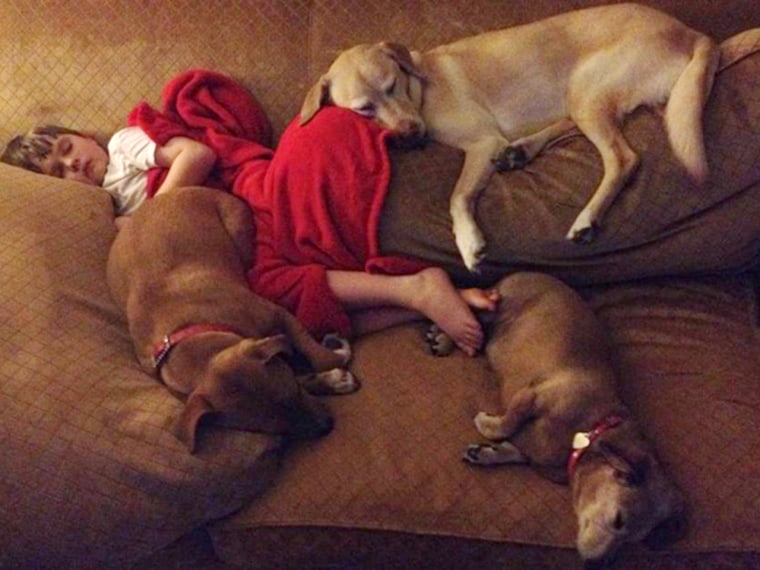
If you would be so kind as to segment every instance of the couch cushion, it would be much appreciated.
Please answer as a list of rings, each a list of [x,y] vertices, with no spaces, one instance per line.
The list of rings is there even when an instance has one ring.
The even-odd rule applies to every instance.
[[[527,268],[550,272],[574,284],[589,284],[649,276],[744,270],[757,261],[760,236],[760,114],[760,28],[729,42],[727,59],[736,62],[719,72],[705,114],[705,136],[711,176],[703,188],[694,187],[671,153],[659,115],[648,111],[638,111],[627,121],[624,133],[643,161],[632,183],[623,189],[607,215],[603,228],[593,245],[579,246],[563,238],[603,174],[598,152],[584,136],[573,136],[552,146],[522,170],[495,175],[478,203],[477,217],[487,239],[487,259],[479,280],[464,269],[454,244],[447,202],[461,167],[463,154],[438,144],[416,152],[394,152],[394,170],[380,230],[382,251],[405,254],[441,263],[463,282],[489,283],[508,271]]]
[[[479,409],[500,410],[486,362],[457,353],[443,360],[425,354],[421,327],[406,326],[357,341],[353,369],[363,382],[362,391],[335,403],[336,428],[329,438],[287,456],[279,483],[249,507],[210,529],[218,554],[226,561],[237,564],[255,562],[257,568],[340,567],[369,568],[495,568],[576,567],[577,561],[573,550],[575,527],[568,488],[543,479],[525,467],[478,469],[465,465],[459,457],[466,444],[479,440],[471,421]],[[756,306],[749,278],[661,280],[595,289],[588,294],[591,304],[608,326],[620,360],[622,393],[654,441],[676,482],[684,489],[691,511],[689,535],[667,553],[680,563],[699,552],[756,552],[760,549],[760,494],[755,483],[760,475],[760,388],[760,341],[753,319]],[[622,568],[641,568],[644,561],[664,559],[637,545],[624,553]]]
[[[545,481],[526,468],[483,470],[468,468],[458,459],[464,446],[477,438],[471,420],[479,408],[498,409],[493,382],[485,361],[456,354],[448,359],[433,359],[422,349],[422,328],[407,325],[359,340],[353,368],[364,384],[361,392],[335,403],[337,428],[329,438],[290,455],[278,485],[238,514],[212,527],[211,534],[220,557],[233,564],[256,563],[257,568],[344,566],[363,568],[575,567],[579,562],[572,549],[575,531],[568,489]],[[620,568],[637,568],[656,562],[659,568],[760,564],[760,493],[752,482],[758,480],[760,355],[756,301],[749,276],[662,279],[599,286],[587,291],[591,303],[608,325],[619,356],[623,394],[654,440],[689,501],[691,526],[688,536],[663,555],[654,555],[639,545],[628,548]],[[760,211],[760,103],[756,90],[760,54],[738,58],[720,75],[706,117],[713,178],[706,189],[691,188],[668,152],[657,117],[638,112],[625,131],[645,159],[634,186],[622,195],[598,244],[580,250],[560,238],[601,172],[595,150],[580,136],[556,145],[525,170],[501,176],[482,198],[479,213],[493,240],[483,282],[525,265],[552,271],[578,283],[605,282],[652,275],[741,269],[756,260]],[[473,281],[458,262],[444,206],[462,161],[459,152],[437,145],[422,152],[395,154],[395,181],[386,209],[382,234],[388,251],[410,253],[445,264],[463,281]]]
[[[207,521],[234,512],[267,485],[276,468],[278,444],[276,439],[229,430],[208,429],[201,451],[192,457],[170,433],[169,424],[182,405],[153,378],[139,369],[123,320],[112,303],[105,282],[105,260],[114,233],[110,200],[100,189],[61,181],[0,164],[0,432],[0,566],[11,568],[115,568],[127,566]]]

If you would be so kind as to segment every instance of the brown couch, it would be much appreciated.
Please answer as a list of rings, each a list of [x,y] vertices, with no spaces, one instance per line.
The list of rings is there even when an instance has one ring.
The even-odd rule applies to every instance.
[[[101,191],[0,164],[0,568],[47,569],[166,568],[569,569],[581,566],[573,547],[575,529],[568,488],[548,482],[526,468],[472,469],[459,460],[464,446],[477,438],[470,419],[482,407],[498,408],[494,381],[483,358],[429,357],[422,342],[423,325],[400,327],[356,340],[353,369],[364,385],[359,393],[330,401],[337,420],[335,431],[322,440],[284,449],[277,438],[208,427],[197,455],[189,455],[167,427],[182,405],[137,366],[124,322],[110,299],[103,272],[114,231],[110,201]],[[621,372],[623,395],[652,437],[690,505],[688,535],[662,552],[635,545],[622,551],[618,569],[760,569],[760,336],[757,269],[760,250],[760,31],[734,35],[760,26],[758,1],[648,0],[724,42],[724,61],[705,115],[711,177],[705,189],[692,188],[670,155],[657,114],[637,111],[625,131],[644,161],[635,182],[615,203],[597,243],[582,248],[563,241],[564,233],[601,174],[598,156],[580,135],[552,147],[524,170],[498,176],[481,201],[478,214],[489,241],[488,263],[477,280],[462,268],[451,237],[446,201],[463,156],[438,144],[419,151],[393,152],[393,177],[380,231],[384,251],[418,256],[444,265],[460,283],[490,284],[511,270],[530,269],[550,272],[579,288],[609,328]],[[422,49],[485,29],[525,22],[597,1],[446,0],[441,2],[381,1],[98,2],[76,9],[62,0],[40,4],[13,0],[0,4],[1,140],[38,123],[57,123],[106,135],[123,125],[128,111],[142,98],[156,103],[163,84],[183,68],[204,67],[223,71],[242,81],[265,106],[278,135],[299,110],[301,98],[340,47],[388,38]]]

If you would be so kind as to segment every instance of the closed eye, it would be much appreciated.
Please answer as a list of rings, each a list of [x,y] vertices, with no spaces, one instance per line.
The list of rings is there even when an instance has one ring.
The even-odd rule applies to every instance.
[[[395,90],[397,84],[397,80],[395,78],[392,83],[385,90],[385,94],[389,96],[393,94]]]
[[[618,531],[622,531],[625,527],[625,520],[623,516],[620,512],[618,512],[613,522],[613,526],[614,530]]]
[[[72,144],[68,137],[62,135],[56,142],[55,147],[57,154],[64,156],[68,154],[72,149]]]

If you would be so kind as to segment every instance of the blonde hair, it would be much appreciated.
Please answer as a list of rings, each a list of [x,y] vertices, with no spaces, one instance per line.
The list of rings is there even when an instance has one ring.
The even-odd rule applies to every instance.
[[[37,126],[25,134],[14,137],[8,144],[0,157],[0,161],[15,166],[39,173],[41,173],[38,163],[49,154],[57,137],[65,134],[85,136],[78,131],[54,125]]]

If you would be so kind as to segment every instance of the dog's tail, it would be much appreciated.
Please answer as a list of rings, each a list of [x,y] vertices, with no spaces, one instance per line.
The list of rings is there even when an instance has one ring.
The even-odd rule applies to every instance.
[[[703,111],[709,95],[719,60],[720,52],[712,40],[706,36],[699,36],[695,42],[692,57],[672,88],[665,112],[665,124],[672,149],[689,174],[697,184],[702,185],[708,176],[708,170],[703,131]]]

